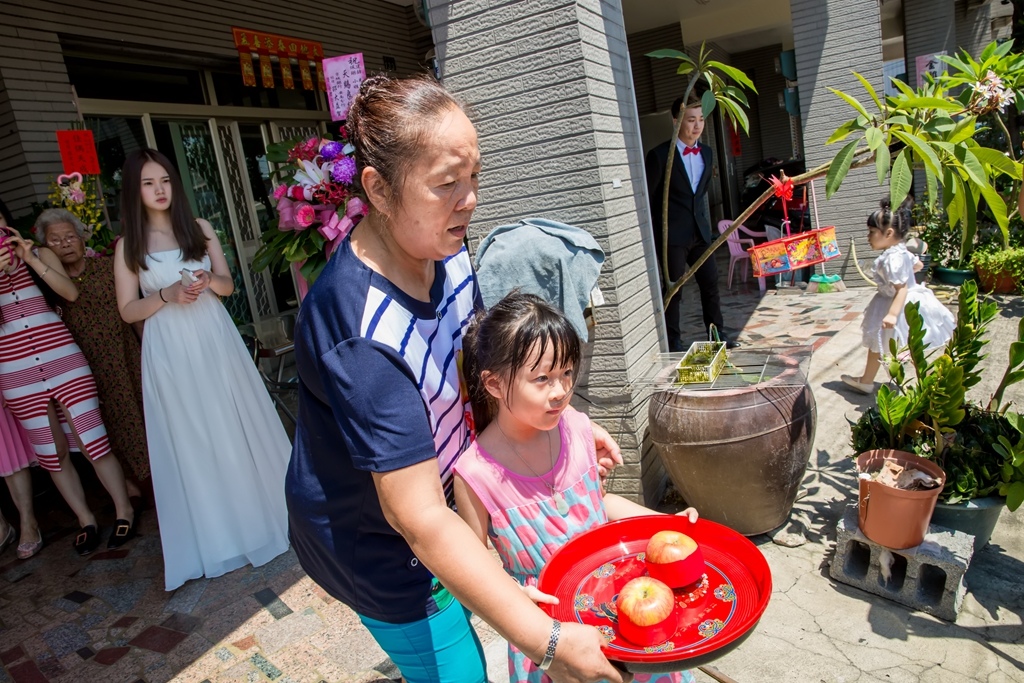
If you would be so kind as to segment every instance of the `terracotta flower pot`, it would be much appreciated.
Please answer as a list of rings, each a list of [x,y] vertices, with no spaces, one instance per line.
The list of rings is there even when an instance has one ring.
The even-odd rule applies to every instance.
[[[1010,272],[1006,270],[996,272],[986,269],[980,267],[976,267],[976,271],[979,281],[981,290],[984,291],[999,294],[1004,294],[1013,293],[1017,288],[1017,283]]]
[[[872,473],[881,469],[886,459],[892,459],[905,467],[923,471],[940,480],[940,484],[933,489],[916,491],[898,489],[871,480],[859,479],[859,527],[866,537],[883,546],[893,549],[904,549],[919,545],[923,540],[939,496],[947,480],[944,471],[932,462],[910,453],[894,450],[871,450],[857,456],[857,469],[859,473]]]

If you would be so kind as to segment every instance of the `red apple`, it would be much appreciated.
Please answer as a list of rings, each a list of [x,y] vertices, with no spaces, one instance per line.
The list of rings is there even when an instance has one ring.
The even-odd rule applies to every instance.
[[[653,535],[646,548],[645,561],[650,575],[674,588],[686,586],[700,580],[705,570],[705,563],[699,547],[693,539],[682,533],[671,530],[663,530]]]
[[[620,635],[631,642],[643,646],[653,646],[668,640],[675,632],[678,620],[673,592],[669,586],[659,580],[646,576],[641,576],[630,581],[623,586],[616,600]]]

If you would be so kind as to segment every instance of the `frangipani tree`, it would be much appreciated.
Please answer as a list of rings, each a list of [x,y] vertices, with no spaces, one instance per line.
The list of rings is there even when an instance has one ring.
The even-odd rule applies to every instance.
[[[914,169],[924,170],[926,181],[926,200],[932,205],[940,201],[948,217],[951,230],[961,230],[961,258],[969,253],[978,228],[978,216],[981,205],[1008,241],[1008,220],[1019,208],[1023,165],[1013,155],[979,144],[974,138],[983,128],[978,119],[990,113],[1005,130],[1000,111],[1024,89],[1024,55],[1010,52],[1012,45],[991,43],[976,61],[964,52],[959,58],[942,57],[952,70],[914,90],[898,79],[892,79],[900,94],[882,98],[864,76],[854,73],[864,89],[868,104],[850,94],[830,89],[852,107],[855,116],[838,127],[825,144],[844,143],[831,161],[790,179],[795,186],[825,176],[827,198],[835,194],[851,169],[874,164],[880,186],[888,181],[892,206],[898,206],[909,193]],[[716,240],[683,277],[670,285],[663,302],[666,307],[674,294],[750,215],[774,194],[771,187],[735,219],[731,227]],[[708,61],[691,66],[685,62],[679,68],[702,72],[710,67]],[[1001,193],[995,188],[997,179],[1008,178],[1011,190]],[[745,128],[746,116],[739,120],[724,105],[722,109]],[[649,56],[674,56],[660,51]],[[667,194],[664,208],[667,215]]]

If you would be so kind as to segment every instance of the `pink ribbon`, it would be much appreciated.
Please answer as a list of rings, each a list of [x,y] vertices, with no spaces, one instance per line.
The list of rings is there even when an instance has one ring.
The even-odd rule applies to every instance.
[[[279,218],[278,225],[278,229],[282,231],[289,231],[294,230],[297,226],[294,215],[296,209],[294,200],[287,197],[282,197],[277,204],[277,210]]]

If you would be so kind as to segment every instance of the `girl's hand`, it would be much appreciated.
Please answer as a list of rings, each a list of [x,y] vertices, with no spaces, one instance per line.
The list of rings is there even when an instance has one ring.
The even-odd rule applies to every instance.
[[[208,288],[210,284],[210,276],[208,272],[202,269],[199,269],[192,272],[192,275],[197,278],[197,281],[188,287],[189,291],[195,292],[197,296]]]
[[[617,466],[623,464],[620,449],[618,444],[604,428],[591,421],[592,432],[594,437],[597,460],[599,474],[602,480],[606,478],[611,471]]]
[[[542,592],[534,586],[528,585],[521,586],[524,593],[534,602],[538,604],[550,604],[555,605],[559,604],[559,599],[556,597]]]
[[[888,314],[883,318],[882,323],[882,327],[885,329],[891,329],[895,328],[897,321],[897,316],[892,314]]]
[[[187,288],[182,286],[180,282],[175,283],[162,289],[162,297],[167,303],[186,304],[190,304],[196,301],[200,292],[191,291],[195,284]]]
[[[697,510],[693,507],[689,507],[676,514],[676,516],[682,516],[687,518],[690,523],[695,523],[698,519],[699,515]]]
[[[12,261],[12,251],[5,246],[0,248],[0,270],[6,271],[11,267]]]

